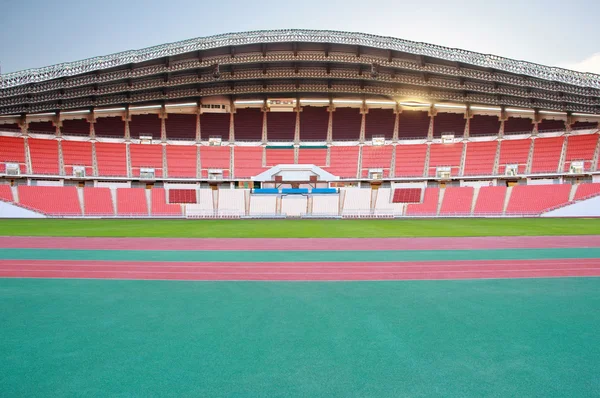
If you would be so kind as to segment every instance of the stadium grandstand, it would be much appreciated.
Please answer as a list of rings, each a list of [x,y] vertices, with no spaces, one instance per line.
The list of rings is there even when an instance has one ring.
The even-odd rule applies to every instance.
[[[350,218],[457,217],[600,216],[600,76],[394,38],[334,31],[283,30],[224,34],[74,62],[1,75],[0,86],[0,215],[7,217],[166,217],[170,218],[335,217]]]

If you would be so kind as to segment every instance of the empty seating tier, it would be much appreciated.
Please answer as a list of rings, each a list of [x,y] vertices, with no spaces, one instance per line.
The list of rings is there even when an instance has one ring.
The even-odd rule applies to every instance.
[[[84,209],[85,215],[100,216],[114,216],[114,210],[112,196],[109,188],[102,188],[86,187],[83,189],[84,203]]]
[[[474,115],[470,121],[469,128],[469,132],[470,136],[496,136],[500,129],[500,121],[498,116],[482,115]]]
[[[117,188],[117,214],[124,216],[148,216],[148,209],[145,189],[141,188]]]
[[[532,119],[528,118],[517,118],[509,117],[504,123],[504,134],[517,134],[521,133],[523,134],[527,133],[531,133],[533,129],[533,123]]]
[[[326,164],[327,152],[327,148],[317,148],[303,147],[299,147],[298,158],[298,164],[313,164],[317,166],[324,167]]]
[[[574,198],[575,201],[582,200],[595,196],[600,194],[600,183],[585,183],[578,185]]]
[[[0,185],[0,200],[3,201],[8,202],[12,202],[13,198],[11,186],[7,185]]]
[[[420,203],[422,194],[422,188],[395,188],[392,203]]]
[[[357,178],[357,166],[359,151],[359,146],[332,146],[330,149],[330,166],[326,168],[327,171],[337,176],[349,178]]]
[[[145,114],[141,115],[132,115],[129,124],[130,137],[137,138],[141,136],[150,136],[158,140],[161,136],[161,121],[157,114]]]
[[[275,166],[282,164],[294,164],[294,149],[287,147],[272,147],[266,149],[266,163],[267,167]]]
[[[362,120],[362,115],[359,109],[355,108],[338,108],[333,112],[332,133],[333,140],[353,140],[358,141],[360,137],[361,124]]]
[[[393,134],[396,116],[396,115],[392,109],[370,109],[365,119],[365,140],[371,140],[373,136],[383,136],[389,140],[393,138]]]
[[[300,139],[306,141],[325,141],[327,137],[329,118],[329,112],[327,107],[315,107],[307,106],[302,108],[300,115]]]
[[[78,216],[82,215],[76,186],[67,187],[59,186],[18,186],[19,203],[23,206],[43,213],[48,215],[59,216]]]
[[[28,142],[31,160],[32,170],[34,174],[44,174],[59,175],[59,162],[58,141],[53,139],[52,140],[44,139],[37,139],[29,138]]]
[[[55,134],[56,132],[56,128],[53,124],[53,123],[48,121],[46,122],[30,122],[28,125],[28,131],[32,133]]]
[[[169,177],[178,178],[195,178],[197,174],[197,155],[198,149],[196,146],[166,145],[167,161],[167,171]]]
[[[383,169],[384,177],[388,177],[391,165],[393,146],[389,145],[381,146],[377,146],[365,145],[362,150],[362,176],[367,178],[369,169]]]
[[[455,144],[435,144],[431,145],[430,150],[429,172],[429,176],[435,176],[436,174],[437,167],[450,167],[451,175],[455,176],[459,174],[461,160],[463,148],[463,143],[457,143]]]
[[[223,170],[223,176],[225,177],[229,175],[230,161],[230,148],[227,146],[202,146],[200,149],[200,154],[202,169],[202,175],[205,179],[208,175],[208,169],[219,169]]]
[[[110,137],[123,138],[125,134],[125,123],[121,117],[105,117],[96,119],[94,126],[94,131],[96,136],[103,137]]]
[[[132,174],[134,176],[140,176],[141,168],[153,168],[155,172],[155,177],[161,177],[162,175],[163,146],[159,144],[130,144],[130,150]]]
[[[501,142],[498,174],[504,175],[506,170],[506,166],[510,164],[518,164],[518,173],[521,174],[525,173],[531,143],[531,139],[521,139],[519,140],[504,140]]]
[[[182,211],[181,206],[177,204],[168,204],[166,201],[166,191],[161,188],[155,188],[151,190],[151,214],[155,216],[182,216]]]
[[[467,216],[471,214],[471,209],[473,198],[474,188],[470,187],[450,187],[445,189],[442,203],[439,214],[449,216]]]
[[[204,140],[205,140],[212,136],[221,136],[223,141],[229,140],[230,124],[230,114],[226,113],[204,113],[200,115],[201,135]],[[237,137],[238,132],[236,128],[236,139],[241,139]]]
[[[63,140],[61,143],[64,163],[65,175],[69,176],[73,176],[73,167],[76,166],[84,167],[86,176],[93,176],[93,160],[92,143],[84,141],[73,141]]]
[[[427,111],[415,111],[405,110],[399,116],[399,131],[398,133],[399,139],[412,138],[426,138],[428,134],[430,122],[430,117]]]
[[[296,112],[274,112],[272,111],[267,113],[267,137],[269,141],[274,140],[280,140],[293,141],[294,139],[296,123]]]
[[[554,137],[550,138],[538,138],[534,140],[534,149],[531,169],[531,173],[556,173],[557,171],[564,141],[564,137]]]
[[[434,118],[434,137],[440,137],[446,134],[451,134],[460,137],[464,135],[466,120],[464,114],[452,113],[438,113]]]
[[[395,177],[422,177],[424,174],[424,167],[427,150],[427,144],[419,144],[417,145],[397,145],[396,150]]]
[[[263,113],[260,109],[252,108],[247,109],[238,109],[234,115],[235,137],[236,141],[259,141],[262,139],[263,117]]]
[[[178,114],[174,113],[168,115],[167,119],[165,119],[165,126],[167,139],[183,139],[192,141],[196,139],[196,133],[197,115],[193,114]],[[227,113],[226,117],[227,125],[227,134],[224,135],[226,140],[228,136],[229,118]],[[208,133],[204,138],[208,138]]]
[[[575,130],[592,129],[597,129],[598,127],[598,122],[586,122],[578,121],[571,125],[571,129]]]
[[[234,148],[234,174],[236,178],[242,178],[251,177],[259,174],[266,170],[262,165],[263,151],[266,150],[262,147],[246,147],[238,146]]]
[[[513,187],[506,213],[508,215],[537,215],[543,212],[565,204],[569,202],[569,198],[571,185],[565,184],[558,184],[554,185],[518,185]]]
[[[584,161],[584,171],[591,171],[593,168],[592,160],[593,162],[594,153],[598,142],[599,136],[598,134],[588,134],[584,135],[577,135],[569,136],[568,140],[566,156],[565,155],[564,171],[569,172],[572,161]]]
[[[494,216],[500,215],[503,213],[507,189],[505,186],[482,186],[479,190],[473,214],[481,216],[487,215]]]
[[[96,151],[96,156],[98,168],[98,176],[127,176],[127,163],[126,144],[97,142],[95,145]]]
[[[566,130],[565,123],[565,122],[561,120],[549,120],[545,119],[538,123],[538,132],[562,131]]]
[[[468,142],[466,148],[466,153],[464,171],[463,175],[491,175],[493,171],[496,154],[498,147],[498,141],[486,141],[484,142]]]
[[[192,189],[169,189],[168,193],[169,195],[169,203],[173,204],[184,203],[197,203],[196,190]]]
[[[63,120],[62,123],[61,131],[63,135],[89,136],[90,132],[90,123],[85,119],[74,119],[72,120]]]
[[[410,216],[436,216],[437,212],[439,197],[439,188],[426,188],[424,195],[423,202],[418,204],[408,204],[406,210],[406,214]]]
[[[20,173],[26,173],[27,169],[25,159],[25,151],[24,140],[19,137],[0,136],[0,173],[6,173],[6,163],[14,163],[19,165]]]

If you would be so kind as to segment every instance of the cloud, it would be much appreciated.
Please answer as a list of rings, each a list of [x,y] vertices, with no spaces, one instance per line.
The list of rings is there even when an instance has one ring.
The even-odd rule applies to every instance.
[[[589,72],[593,73],[600,74],[600,53],[596,53],[578,62],[562,64],[558,66],[565,68],[579,71],[584,72]]]

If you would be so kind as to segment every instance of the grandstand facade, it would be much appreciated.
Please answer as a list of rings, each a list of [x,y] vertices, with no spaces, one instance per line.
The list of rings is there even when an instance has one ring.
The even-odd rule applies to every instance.
[[[48,216],[147,217],[250,217],[539,216],[595,197],[599,191],[595,183],[600,183],[600,76],[398,39],[346,32],[287,30],[220,35],[0,76],[0,199],[2,203]]]

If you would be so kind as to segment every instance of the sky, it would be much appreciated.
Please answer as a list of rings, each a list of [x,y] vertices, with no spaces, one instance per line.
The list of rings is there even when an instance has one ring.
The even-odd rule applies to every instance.
[[[0,0],[0,62],[2,74],[31,68],[35,68],[198,37],[240,31],[295,28],[339,30],[369,33],[441,45],[600,74],[600,0],[554,0],[456,1],[433,0],[422,1],[356,0],[247,1],[237,0],[218,1],[188,0],[109,0],[97,1],[67,0],[54,2],[31,0]]]

